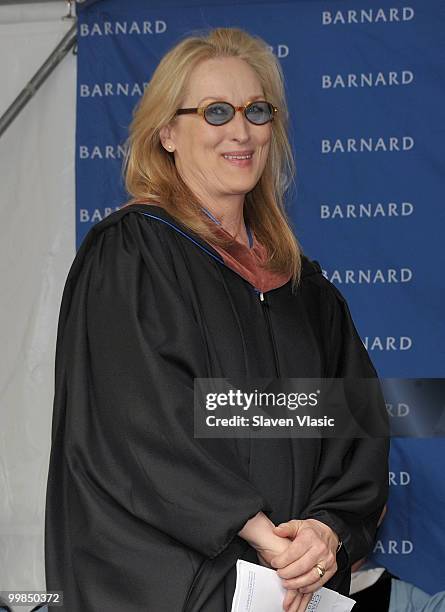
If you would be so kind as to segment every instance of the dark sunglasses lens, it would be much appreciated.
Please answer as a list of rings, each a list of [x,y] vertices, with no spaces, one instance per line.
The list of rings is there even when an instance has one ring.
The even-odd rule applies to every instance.
[[[259,125],[264,124],[272,120],[273,112],[272,106],[268,102],[254,102],[247,107],[246,111],[246,115],[249,121],[255,124]]]
[[[215,103],[209,105],[206,109],[204,114],[206,119],[210,124],[215,125],[221,125],[227,122],[232,118],[234,114],[234,110],[229,104],[225,103]]]

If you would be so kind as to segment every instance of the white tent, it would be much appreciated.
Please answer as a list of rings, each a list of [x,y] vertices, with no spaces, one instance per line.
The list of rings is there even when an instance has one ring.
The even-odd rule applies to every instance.
[[[0,321],[2,354],[0,376],[0,590],[45,590],[43,536],[46,480],[49,456],[54,372],[54,353],[58,312],[64,281],[75,252],[75,195],[74,176],[76,59],[72,49],[60,62],[0,138],[1,180],[0,262],[2,278]],[[0,2],[0,64],[1,68],[0,111],[1,116],[71,28],[75,18],[64,18],[70,11],[69,4],[63,0],[46,2]],[[26,607],[11,607],[20,611],[31,610],[35,604]]]

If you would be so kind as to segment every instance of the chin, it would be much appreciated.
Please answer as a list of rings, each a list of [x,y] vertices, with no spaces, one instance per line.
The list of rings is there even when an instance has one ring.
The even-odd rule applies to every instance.
[[[248,181],[244,179],[244,180],[235,181],[235,180],[230,181],[227,185],[230,189],[231,186],[233,189],[237,189],[245,191],[249,191],[255,186],[257,181],[254,181],[250,178]]]
[[[230,193],[232,195],[245,195],[251,191],[255,187],[248,185],[250,186],[245,186],[233,187],[226,193]]]

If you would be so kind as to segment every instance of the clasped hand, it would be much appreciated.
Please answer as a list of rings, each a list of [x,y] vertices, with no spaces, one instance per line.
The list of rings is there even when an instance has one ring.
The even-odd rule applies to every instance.
[[[262,565],[275,569],[287,591],[283,604],[283,609],[287,612],[304,612],[312,597],[313,592],[317,590],[331,578],[337,570],[336,551],[339,539],[336,534],[325,524],[315,519],[308,519],[304,520],[291,520],[273,528],[273,533],[283,538],[282,545],[278,540],[275,548],[257,548],[258,559]],[[316,564],[326,570],[322,578]]]

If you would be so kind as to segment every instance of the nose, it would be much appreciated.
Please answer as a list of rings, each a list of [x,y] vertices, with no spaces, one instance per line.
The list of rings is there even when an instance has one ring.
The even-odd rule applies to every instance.
[[[231,131],[232,137],[239,141],[244,141],[249,139],[250,133],[250,123],[246,118],[242,110],[236,110],[235,115],[230,122],[228,122],[227,126]]]

